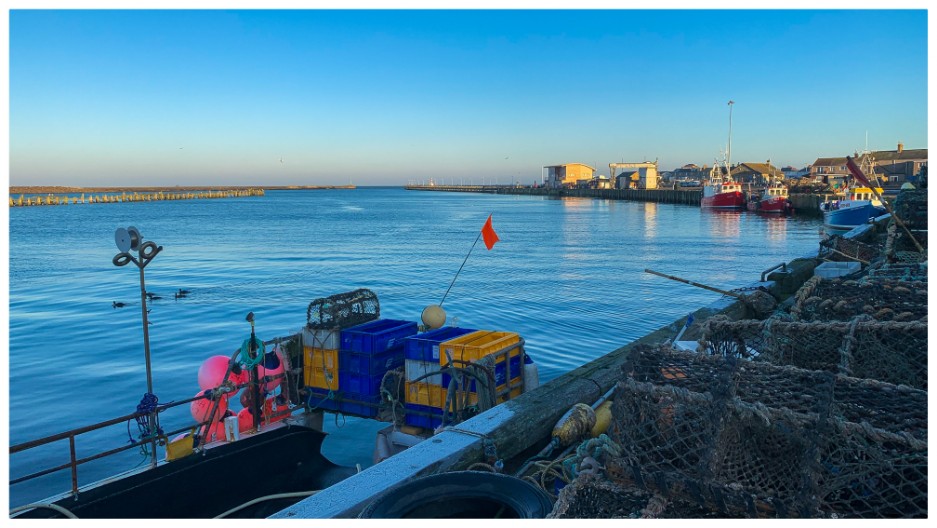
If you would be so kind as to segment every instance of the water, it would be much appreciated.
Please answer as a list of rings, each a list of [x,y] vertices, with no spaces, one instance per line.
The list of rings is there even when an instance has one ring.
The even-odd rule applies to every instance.
[[[397,188],[361,188],[353,190],[269,191],[265,197],[10,208],[10,445],[134,412],[146,388],[138,268],[114,266],[114,230],[132,225],[164,248],[145,269],[147,290],[163,296],[149,305],[153,387],[161,403],[193,397],[198,391],[196,376],[201,361],[214,354],[230,355],[250,334],[244,315],[253,310],[258,334],[263,340],[295,333],[305,322],[307,306],[312,299],[358,288],[369,288],[379,295],[382,317],[417,321],[424,306],[439,302],[489,214],[501,241],[490,251],[479,241],[444,303],[451,325],[521,333],[544,382],[611,351],[719,298],[718,294],[642,272],[647,268],[728,290],[756,282],[762,270],[817,250],[820,224],[817,219],[767,217],[745,212],[714,212],[690,206],[586,199],[407,191]],[[375,431],[387,424],[327,415],[324,453],[337,463],[370,465]],[[11,478],[68,461],[68,443],[60,443],[10,457]],[[11,487],[11,506],[35,500],[69,488],[68,471]],[[80,466],[79,476],[82,485],[148,461],[138,450]],[[89,456],[129,440],[127,423],[78,440],[78,457]],[[173,418],[167,412],[163,427],[183,427],[191,419],[184,406]],[[193,292],[185,299],[172,299],[180,288]],[[128,305],[113,309],[114,300]]]

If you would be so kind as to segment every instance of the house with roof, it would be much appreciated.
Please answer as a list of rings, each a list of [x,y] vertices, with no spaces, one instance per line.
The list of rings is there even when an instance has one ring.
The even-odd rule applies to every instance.
[[[876,174],[883,186],[897,187],[906,182],[916,182],[922,171],[926,173],[927,159],[927,149],[904,149],[903,143],[897,143],[897,150],[875,151],[870,153],[874,164]]]
[[[770,160],[764,163],[751,163],[753,162],[740,163],[732,168],[731,173],[733,179],[744,184],[751,184],[757,186],[762,186],[775,179],[780,179],[784,177],[783,172],[779,169],[770,164]]]

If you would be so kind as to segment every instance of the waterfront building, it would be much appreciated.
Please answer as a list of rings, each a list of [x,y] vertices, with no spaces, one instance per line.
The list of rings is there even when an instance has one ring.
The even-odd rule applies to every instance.
[[[661,178],[658,172],[658,162],[642,161],[644,162],[632,162],[610,163],[609,168],[617,188],[646,189],[654,189],[658,188]],[[617,171],[623,169],[621,173]]]
[[[581,182],[591,182],[596,169],[588,165],[581,163],[569,163],[560,165],[544,166],[544,183],[547,188],[574,188],[579,186]]]

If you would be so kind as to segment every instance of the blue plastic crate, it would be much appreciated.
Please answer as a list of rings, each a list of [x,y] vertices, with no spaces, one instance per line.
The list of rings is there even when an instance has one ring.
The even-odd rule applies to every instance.
[[[402,345],[404,338],[416,334],[418,330],[417,322],[389,319],[380,319],[341,330],[340,338],[340,349],[361,354],[372,354],[381,353]]]
[[[387,371],[404,366],[404,358],[402,346],[377,354],[369,354],[357,353],[345,350],[339,350],[339,359],[338,361],[340,373],[345,372],[361,375],[377,376],[381,376]]]
[[[373,376],[349,372],[339,371],[339,386],[341,389],[341,394],[347,399],[369,401],[374,398],[380,398],[380,391],[383,374]]]
[[[500,387],[508,382],[506,364],[502,361],[495,364],[494,374],[495,380],[495,387]],[[510,357],[510,363],[512,378],[510,379],[520,378],[522,375],[520,356]],[[452,376],[444,373],[442,376],[442,387],[448,387],[452,380]],[[476,381],[473,378],[468,389],[471,393],[476,391]]]
[[[405,424],[412,426],[430,429],[434,429],[438,427],[442,424],[443,412],[441,409],[408,403],[404,405],[406,412],[404,418]],[[432,416],[428,416],[424,414],[417,414],[409,412],[414,410],[432,414]]]
[[[471,329],[452,327],[445,327],[407,337],[404,341],[404,348],[405,358],[422,361],[434,361],[438,363],[439,359],[439,343],[476,331],[477,330]]]

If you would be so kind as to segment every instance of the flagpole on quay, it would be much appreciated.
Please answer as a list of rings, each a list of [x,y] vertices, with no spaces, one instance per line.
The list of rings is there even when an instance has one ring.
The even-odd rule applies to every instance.
[[[869,187],[871,191],[882,204],[895,220],[898,225],[906,232],[917,249],[922,255],[926,252],[906,225],[879,193],[871,182],[867,178],[851,157],[847,155],[846,159],[847,163],[847,167],[854,177],[861,183]]]

